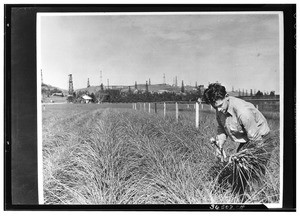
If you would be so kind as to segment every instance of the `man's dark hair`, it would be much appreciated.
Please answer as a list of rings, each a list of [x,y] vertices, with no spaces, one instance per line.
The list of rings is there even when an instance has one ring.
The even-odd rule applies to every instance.
[[[207,89],[205,89],[202,100],[203,101],[206,103],[210,104],[214,104],[217,100],[222,99],[224,99],[227,93],[225,87],[218,83],[212,83],[211,85],[210,83]]]

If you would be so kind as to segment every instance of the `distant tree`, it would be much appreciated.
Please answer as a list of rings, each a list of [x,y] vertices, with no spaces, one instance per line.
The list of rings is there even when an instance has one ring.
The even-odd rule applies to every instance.
[[[128,89],[128,93],[132,93],[131,88],[129,85]]]
[[[70,94],[67,98],[67,102],[69,103],[73,103],[75,99],[75,97],[71,95]]]
[[[102,91],[104,90],[103,83],[101,83],[100,88],[101,92]]]
[[[57,88],[52,88],[54,89],[50,90],[50,95],[52,95],[54,93],[62,93],[62,91]]]
[[[270,96],[274,97],[275,95],[275,91],[271,91],[270,94]]]
[[[122,98],[121,93],[121,91],[119,90],[114,89],[110,89],[105,92],[108,94],[108,101],[111,102],[120,102]]]
[[[195,97],[199,98],[200,97],[201,98],[203,93],[202,92],[200,85],[199,87],[198,85],[196,94],[197,96]]]
[[[97,102],[102,102],[106,101],[107,94],[103,91],[99,90],[101,91],[97,91],[95,94],[96,103]]]
[[[92,102],[96,103],[95,102],[97,101],[96,97],[94,93],[91,93],[89,96],[92,98]]]
[[[255,96],[259,97],[263,96],[263,93],[259,90],[258,90]]]
[[[184,83],[182,79],[181,93],[182,92],[183,94],[185,90],[184,87]]]

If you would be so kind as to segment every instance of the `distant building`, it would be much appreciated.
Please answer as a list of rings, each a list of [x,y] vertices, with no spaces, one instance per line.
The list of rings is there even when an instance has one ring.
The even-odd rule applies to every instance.
[[[65,95],[62,93],[53,93],[52,96],[59,96],[63,97]]]
[[[92,98],[87,95],[83,95],[82,97],[85,101],[85,103],[90,103],[92,100]]]
[[[160,94],[165,93],[170,93],[172,91],[164,90],[157,90],[156,92]]]

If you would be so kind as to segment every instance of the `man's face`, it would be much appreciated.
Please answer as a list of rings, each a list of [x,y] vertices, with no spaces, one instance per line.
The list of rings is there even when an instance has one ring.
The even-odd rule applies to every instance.
[[[228,98],[223,98],[225,99],[220,99],[215,102],[214,105],[212,105],[216,110],[225,114],[227,113],[227,111],[229,103],[227,99]]]

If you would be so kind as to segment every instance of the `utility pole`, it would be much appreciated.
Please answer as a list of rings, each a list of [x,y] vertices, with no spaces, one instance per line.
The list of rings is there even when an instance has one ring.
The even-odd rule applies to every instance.
[[[109,89],[109,79],[107,79],[107,89]]]
[[[87,84],[87,88],[89,88],[90,87],[89,78],[88,79]]]
[[[166,84],[165,75],[164,73],[163,78],[163,84]]]

